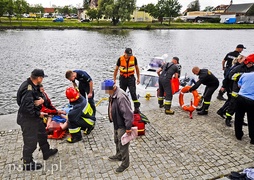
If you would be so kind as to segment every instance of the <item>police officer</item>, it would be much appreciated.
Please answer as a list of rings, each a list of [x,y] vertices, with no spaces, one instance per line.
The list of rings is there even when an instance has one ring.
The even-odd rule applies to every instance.
[[[212,95],[219,85],[219,80],[207,69],[201,69],[198,67],[193,67],[192,71],[193,73],[194,74],[199,76],[198,79],[198,80],[195,85],[192,86],[189,90],[189,92],[193,92],[192,91],[197,89],[201,84],[206,85],[203,95],[203,103],[201,108],[199,109],[195,109],[198,111],[198,115],[207,115],[208,113],[208,109],[210,105],[210,100],[211,102]]]
[[[96,119],[95,116],[94,112],[92,108],[88,102],[76,89],[72,87],[68,87],[66,90],[66,97],[69,99],[70,105],[74,107],[69,111],[68,116],[68,129],[71,136],[71,137],[67,139],[67,142],[72,143],[78,142],[78,141],[82,140],[81,130],[84,130],[85,134],[90,134],[90,133],[94,128]]]
[[[119,69],[120,71],[119,83],[121,90],[122,88],[125,92],[126,91],[128,87],[129,90],[134,104],[134,112],[137,113],[139,112],[140,103],[138,100],[136,93],[136,79],[134,75],[136,70],[137,84],[141,83],[140,82],[140,73],[136,57],[134,55],[133,57],[132,49],[130,48],[126,48],[123,56],[120,57],[117,62],[116,65],[113,76],[114,81],[116,84],[116,79],[118,71]]]
[[[93,82],[93,81],[91,77],[86,71],[80,70],[73,70],[75,71],[68,70],[65,75],[67,79],[73,82],[73,86],[78,89],[81,95],[85,98],[88,98],[88,101],[93,110],[94,113],[96,113],[96,108],[94,100]],[[79,82],[78,88],[77,85],[75,81],[76,80],[78,80]],[[87,97],[86,96],[87,93]]]
[[[239,44],[235,47],[237,48],[232,52],[229,52],[222,61],[222,69],[224,72],[224,78],[225,78],[227,74],[229,69],[230,69],[232,65],[232,60],[233,62],[234,58],[238,57],[241,52],[244,50],[242,49],[246,49],[243,44]],[[226,92],[222,90],[224,89],[220,89],[218,94],[217,99],[222,100],[226,100],[223,96],[223,94]]]
[[[51,156],[57,153],[59,151],[56,149],[50,149],[47,140],[47,136],[46,132],[45,127],[41,118],[48,114],[41,112],[41,105],[45,102],[41,97],[40,87],[39,86],[42,82],[44,77],[46,77],[42,69],[34,69],[31,74],[30,78],[23,82],[19,88],[17,94],[17,103],[19,107],[17,118],[17,122],[21,127],[24,144],[23,149],[23,170],[37,170],[41,168],[43,164],[34,162],[33,159],[32,154],[35,150],[37,146],[37,141],[43,154],[43,159],[46,160]]]
[[[160,108],[164,107],[165,109],[165,114],[174,114],[174,112],[175,111],[171,110],[171,104],[173,96],[172,93],[172,89],[170,80],[171,80],[174,74],[177,79],[178,77],[179,69],[173,62],[169,62],[165,64],[157,70],[157,73],[159,77],[159,90],[158,103]],[[163,105],[164,97],[164,93],[166,93],[165,101]]]

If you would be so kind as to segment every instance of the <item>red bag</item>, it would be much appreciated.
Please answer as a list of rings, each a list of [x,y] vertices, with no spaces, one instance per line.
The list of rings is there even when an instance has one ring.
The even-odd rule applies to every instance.
[[[132,125],[137,127],[138,129],[138,136],[145,135],[145,122],[141,120],[141,117],[139,113],[135,113],[134,115],[134,119]]]
[[[174,94],[179,91],[179,89],[180,83],[178,78],[172,78],[171,80],[171,84],[172,94]]]

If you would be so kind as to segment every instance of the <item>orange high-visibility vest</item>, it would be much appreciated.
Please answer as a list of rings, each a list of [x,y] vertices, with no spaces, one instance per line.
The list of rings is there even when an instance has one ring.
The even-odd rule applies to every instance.
[[[126,60],[124,56],[121,56],[120,59],[120,65],[119,67],[120,71],[120,75],[125,76],[123,77],[128,77],[132,75],[134,75],[135,69],[135,60],[134,56],[132,56],[128,59],[130,60]]]

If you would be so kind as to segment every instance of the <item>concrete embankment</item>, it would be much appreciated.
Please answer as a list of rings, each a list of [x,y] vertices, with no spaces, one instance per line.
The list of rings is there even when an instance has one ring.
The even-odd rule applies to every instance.
[[[44,167],[42,171],[28,172],[23,172],[20,168],[22,164],[21,160],[23,143],[21,130],[14,127],[5,131],[0,130],[0,164],[2,168],[0,170],[0,179],[107,179],[192,179],[212,179],[223,178],[232,171],[239,171],[245,168],[253,166],[254,145],[249,144],[248,130],[246,126],[243,127],[244,131],[244,135],[242,141],[238,141],[234,135],[234,128],[226,127],[222,118],[216,114],[217,109],[224,103],[216,100],[212,102],[207,116],[198,116],[196,112],[193,112],[193,119],[190,119],[188,113],[183,111],[179,106],[174,106],[175,115],[165,115],[163,109],[158,108],[155,98],[150,101],[142,101],[142,112],[150,119],[150,124],[146,124],[146,132],[145,136],[140,136],[130,144],[130,167],[124,172],[116,175],[114,171],[118,166],[120,162],[112,162],[108,161],[107,157],[115,153],[115,148],[113,138],[113,124],[108,122],[107,113],[107,106],[97,107],[97,123],[95,129],[87,136],[83,135],[83,141],[73,144],[66,143],[65,139],[61,140],[49,140],[52,147],[59,149],[59,153],[53,157],[46,161],[42,161],[42,153],[37,149],[34,153],[34,158],[36,161],[43,162]],[[1,130],[3,121],[16,122],[16,114],[12,115],[0,116]]]

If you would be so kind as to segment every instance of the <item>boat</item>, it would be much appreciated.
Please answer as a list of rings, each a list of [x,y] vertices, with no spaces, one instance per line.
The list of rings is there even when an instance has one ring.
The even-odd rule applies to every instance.
[[[165,55],[161,56],[163,57],[153,57],[147,66],[141,70],[140,75],[140,83],[135,87],[137,87],[136,90],[138,98],[144,98],[148,99],[151,97],[157,97],[157,93],[159,88],[159,84],[158,80],[159,78],[157,72],[158,69],[166,62],[165,60],[167,56]],[[188,85],[191,85],[196,82],[195,81],[193,77],[187,75],[187,72],[185,75],[180,77],[179,80],[180,81],[176,84],[179,84],[179,88],[175,88],[176,93],[177,93],[184,87]]]

